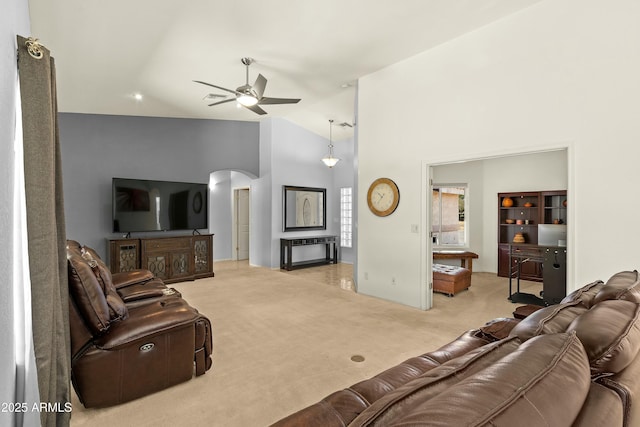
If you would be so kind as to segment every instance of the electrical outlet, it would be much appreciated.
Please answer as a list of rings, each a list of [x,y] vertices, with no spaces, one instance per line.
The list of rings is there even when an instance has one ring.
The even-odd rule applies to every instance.
[[[417,224],[411,224],[411,231],[412,233],[416,233],[416,235],[419,231],[418,226]]]
[[[365,272],[364,275],[364,279],[366,280],[370,279],[369,278],[368,272]]]

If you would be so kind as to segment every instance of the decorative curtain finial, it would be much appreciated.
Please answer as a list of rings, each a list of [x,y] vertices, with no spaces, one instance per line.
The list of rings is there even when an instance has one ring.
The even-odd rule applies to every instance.
[[[42,49],[43,46],[39,43],[37,38],[30,37],[26,40],[25,44],[27,48],[27,50],[30,55],[31,56],[36,59],[41,59],[44,55],[44,53]]]

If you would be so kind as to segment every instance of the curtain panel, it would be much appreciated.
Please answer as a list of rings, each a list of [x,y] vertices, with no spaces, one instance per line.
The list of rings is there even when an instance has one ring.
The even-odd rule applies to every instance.
[[[39,52],[29,52],[25,37],[18,36],[18,68],[22,109],[25,185],[29,264],[31,284],[33,335],[40,399],[41,405],[46,405],[40,413],[42,426],[69,426],[70,416],[70,347],[68,311],[68,291],[66,249],[66,237],[63,202],[61,160],[57,120],[57,106],[54,62],[46,48],[41,47]]]

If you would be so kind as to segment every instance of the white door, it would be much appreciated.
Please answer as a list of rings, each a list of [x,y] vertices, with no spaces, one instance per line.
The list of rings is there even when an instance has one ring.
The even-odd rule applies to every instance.
[[[235,189],[235,211],[236,215],[235,219],[236,225],[236,260],[245,260],[249,258],[249,189]]]

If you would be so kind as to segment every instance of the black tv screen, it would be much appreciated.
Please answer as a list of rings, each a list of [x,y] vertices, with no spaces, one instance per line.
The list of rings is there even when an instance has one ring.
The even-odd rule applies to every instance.
[[[112,178],[112,208],[113,232],[123,233],[136,232],[208,229],[208,184],[197,183],[158,181],[118,178]]]

